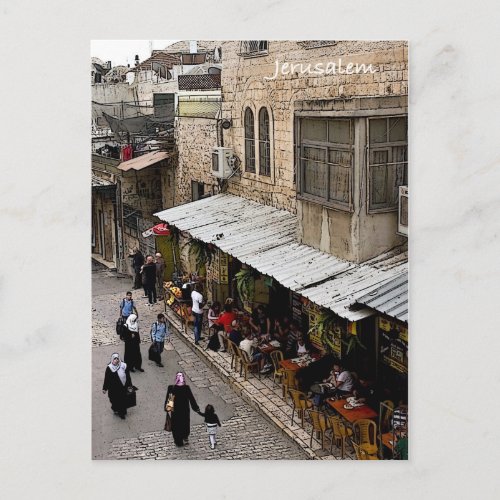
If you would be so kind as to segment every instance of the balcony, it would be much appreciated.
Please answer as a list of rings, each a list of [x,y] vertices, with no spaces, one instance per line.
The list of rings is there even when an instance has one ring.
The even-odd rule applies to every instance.
[[[179,90],[186,90],[190,91],[197,90],[213,90],[221,88],[221,74],[209,74],[191,75],[178,75],[178,82]]]

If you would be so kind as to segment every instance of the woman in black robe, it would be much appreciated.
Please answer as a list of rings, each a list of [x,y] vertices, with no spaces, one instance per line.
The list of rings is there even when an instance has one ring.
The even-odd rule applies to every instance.
[[[126,364],[121,361],[118,353],[114,353],[111,358],[111,361],[106,368],[104,381],[102,389],[104,393],[108,392],[108,396],[110,400],[112,410],[124,420],[127,413],[127,403],[126,405],[127,390],[132,384],[129,371]]]
[[[185,378],[182,372],[176,373],[175,385],[169,385],[166,396],[165,407],[170,395],[174,395],[174,409],[171,414],[171,421],[172,433],[175,444],[179,447],[188,444],[188,439],[190,432],[190,406],[197,414],[200,410],[189,386],[185,384]]]
[[[142,368],[142,358],[140,350],[140,339],[137,316],[134,314],[130,314],[127,318],[123,332],[123,338],[125,345],[124,361],[128,367],[130,372],[135,372],[136,369],[141,372],[145,372]]]

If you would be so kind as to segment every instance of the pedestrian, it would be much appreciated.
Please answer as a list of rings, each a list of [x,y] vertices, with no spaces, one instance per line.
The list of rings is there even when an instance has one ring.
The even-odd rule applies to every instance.
[[[133,255],[129,256],[132,258],[132,267],[135,273],[134,280],[134,284],[133,288],[138,289],[142,287],[141,269],[144,263],[144,257],[140,250],[136,248]]]
[[[157,285],[158,291],[158,299],[162,299],[163,295],[163,287],[165,268],[165,262],[163,258],[161,253],[155,253],[156,276]]]
[[[145,372],[142,366],[142,358],[140,348],[140,336],[139,332],[138,319],[135,314],[131,314],[127,319],[125,325],[124,337],[125,345],[124,362],[128,367],[130,372],[135,372],[136,369],[141,372]]]
[[[221,427],[221,424],[213,406],[208,404],[205,409],[204,413],[200,411],[199,413],[205,420],[208,435],[211,449],[214,449],[217,443],[216,438],[217,426]]]
[[[160,313],[157,317],[157,321],[152,324],[151,331],[151,339],[153,343],[154,349],[157,354],[156,361],[157,366],[164,367],[161,361],[161,353],[163,352],[165,339],[169,340],[170,334],[169,328],[164,314]]]
[[[169,385],[167,391],[165,402],[165,412],[170,398],[173,395],[173,410],[171,413],[171,426],[174,443],[179,447],[183,446],[189,443],[188,439],[190,432],[190,406],[193,411],[199,413],[200,409],[193,395],[189,385],[186,385],[184,373],[177,372],[174,385]]]
[[[131,291],[127,291],[125,298],[123,298],[120,304],[120,315],[124,321],[133,313],[138,317],[138,313],[133,300]]]
[[[156,285],[156,265],[152,256],[148,255],[146,259],[146,262],[142,270],[144,287],[145,295],[147,295],[149,303],[147,304],[150,306],[157,302]]]
[[[195,345],[199,345],[199,341],[201,340],[201,333],[203,314],[203,297],[201,293],[201,288],[200,284],[196,283],[194,289],[191,294],[192,304],[192,311],[194,318],[194,333]]]
[[[102,390],[104,394],[108,391],[108,396],[111,403],[111,408],[121,419],[125,419],[125,415],[127,414],[127,405],[126,400],[128,387],[133,387],[129,371],[126,364],[121,361],[118,353],[113,353],[111,357],[111,361],[106,368],[103,386]]]

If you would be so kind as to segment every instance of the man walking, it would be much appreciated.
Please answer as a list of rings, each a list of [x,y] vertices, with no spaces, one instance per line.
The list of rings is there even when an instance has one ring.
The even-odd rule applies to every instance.
[[[156,276],[158,291],[158,299],[162,299],[163,293],[163,286],[165,267],[165,262],[163,258],[161,253],[155,253],[156,272]]]
[[[192,304],[192,312],[195,318],[194,323],[194,333],[195,345],[199,345],[199,341],[201,338],[201,333],[203,313],[203,308],[202,310],[203,302],[203,297],[201,293],[200,294],[201,288],[197,282],[194,289],[191,294]]]
[[[153,257],[149,254],[146,259],[146,263],[143,267],[142,271],[144,280],[143,280],[145,292],[147,294],[149,303],[148,305],[151,306],[157,302],[156,285],[156,266]]]
[[[169,336],[170,334],[165,315],[161,313],[157,317],[157,321],[152,325],[151,330],[151,339],[154,345],[154,349],[157,354],[156,363],[158,367],[165,367],[161,362],[161,354],[164,350],[164,346],[165,338]]]
[[[123,298],[120,304],[120,315],[124,321],[131,315],[129,314],[135,313],[138,318],[138,313],[132,298],[132,292],[128,291],[125,298]]]

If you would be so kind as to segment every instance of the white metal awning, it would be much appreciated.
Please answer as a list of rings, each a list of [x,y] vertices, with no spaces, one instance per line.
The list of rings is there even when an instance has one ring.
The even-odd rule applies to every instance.
[[[298,220],[294,214],[228,194],[220,194],[168,209],[154,215],[201,241],[212,244],[263,274],[270,276],[287,288],[351,321],[355,321],[374,314],[373,309],[356,304],[356,299],[372,291],[381,285],[407,272],[407,253],[400,249],[389,252],[363,264],[357,264],[340,259],[298,242],[297,236]]]

